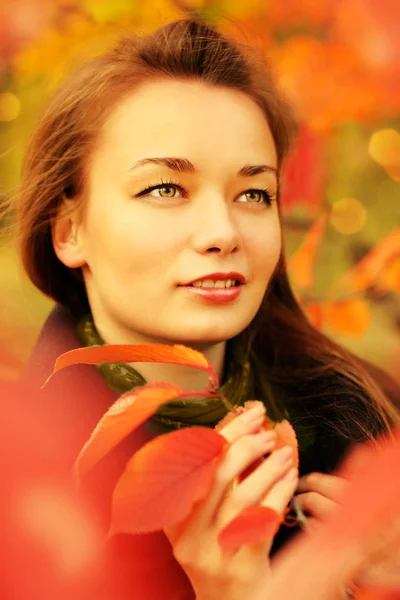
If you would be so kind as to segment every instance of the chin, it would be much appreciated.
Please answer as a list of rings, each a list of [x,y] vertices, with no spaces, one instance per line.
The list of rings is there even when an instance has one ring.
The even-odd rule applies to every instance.
[[[209,346],[225,342],[239,334],[245,327],[241,328],[223,328],[219,331],[215,328],[209,331],[202,331],[192,332],[185,334],[187,332],[178,332],[179,342],[174,343],[178,343],[196,348],[203,346]]]

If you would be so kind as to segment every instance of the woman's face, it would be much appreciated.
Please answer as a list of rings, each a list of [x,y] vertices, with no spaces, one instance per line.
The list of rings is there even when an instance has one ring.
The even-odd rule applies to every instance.
[[[281,233],[276,201],[277,185],[277,158],[273,138],[261,109],[244,93],[188,80],[155,80],[144,84],[123,100],[113,111],[105,125],[87,169],[87,186],[83,219],[74,226],[73,243],[55,244],[58,257],[69,266],[82,268],[91,307],[100,332],[109,343],[185,343],[196,347],[229,339],[242,331],[256,314],[278,260],[281,248]],[[179,286],[214,273],[240,272],[247,280],[240,288],[239,296],[229,302],[217,302],[199,295],[190,288]],[[141,166],[134,166],[145,158],[179,158],[194,166],[190,170],[177,172],[166,164],[151,162]],[[238,174],[246,165],[267,165],[265,171],[248,176]]]

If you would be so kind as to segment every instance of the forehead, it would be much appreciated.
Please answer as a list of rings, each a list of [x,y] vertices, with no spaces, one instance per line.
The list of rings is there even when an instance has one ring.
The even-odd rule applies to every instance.
[[[253,99],[241,91],[222,87],[208,85],[203,82],[191,80],[153,80],[140,85],[115,106],[103,127],[97,147],[98,153],[105,155],[113,162],[129,167],[132,162],[145,156],[182,155],[190,157],[193,162],[214,162],[217,155],[219,165],[241,162],[245,163],[266,161],[275,166],[277,161],[275,146],[265,115]]]

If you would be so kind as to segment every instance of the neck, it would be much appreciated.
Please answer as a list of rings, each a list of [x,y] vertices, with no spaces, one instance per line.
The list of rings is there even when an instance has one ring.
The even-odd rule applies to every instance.
[[[169,340],[150,338],[139,333],[130,331],[125,333],[117,330],[110,330],[95,320],[96,329],[103,340],[108,344],[166,344],[170,345],[181,344],[202,352],[207,359],[213,366],[216,374],[221,382],[223,376],[226,342],[195,342],[195,343],[176,340]],[[135,363],[131,365],[145,378],[147,382],[166,382],[177,385],[185,392],[196,391],[205,391],[209,381],[209,377],[207,373],[201,370],[185,366],[170,364],[145,362],[147,363]]]
[[[205,391],[209,381],[209,375],[205,372],[201,370],[179,365],[174,365],[159,363],[141,363],[139,367],[133,365],[148,382],[155,381],[163,381],[177,385],[182,388],[184,392],[197,391]],[[225,342],[211,346],[207,351],[202,351],[206,358],[214,367],[214,369],[220,381],[222,377]],[[196,349],[192,344],[191,348]]]

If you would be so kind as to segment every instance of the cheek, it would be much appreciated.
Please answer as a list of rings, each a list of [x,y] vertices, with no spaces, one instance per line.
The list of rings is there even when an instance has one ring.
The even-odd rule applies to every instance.
[[[254,272],[254,276],[258,279],[268,281],[272,274],[276,266],[280,256],[282,243],[281,238],[281,231],[279,221],[274,219],[261,229],[254,229],[253,233],[248,242],[249,254],[251,256],[252,268]]]
[[[153,265],[160,273],[160,263],[171,262],[171,256],[174,252],[178,238],[170,228],[166,227],[165,220],[160,220],[159,224],[153,217],[151,224],[141,215],[126,214],[122,215],[112,214],[99,214],[88,223],[85,233],[85,241],[87,261],[92,271],[112,271],[113,277],[125,277],[133,272],[151,277],[153,272]]]

